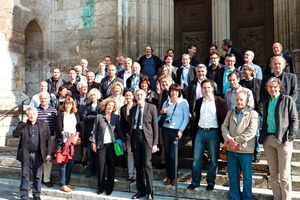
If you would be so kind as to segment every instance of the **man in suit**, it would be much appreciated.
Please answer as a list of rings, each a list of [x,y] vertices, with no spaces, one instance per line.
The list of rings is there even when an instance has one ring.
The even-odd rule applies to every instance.
[[[286,62],[284,58],[280,56],[275,56],[273,57],[272,57],[270,62],[273,73],[264,76],[264,77],[261,83],[261,88],[260,92],[261,96],[261,101],[263,102],[269,98],[269,95],[266,89],[266,84],[271,77],[276,77],[280,79],[282,81],[283,93],[284,94],[292,97],[294,101],[296,101],[298,96],[298,84],[296,75],[291,73],[285,72],[284,70],[286,66]]]
[[[157,152],[158,136],[157,110],[155,105],[150,104],[145,102],[146,94],[142,89],[136,90],[135,97],[137,104],[130,111],[131,134],[132,142],[132,148],[136,170],[136,183],[138,192],[131,199],[139,199],[139,198],[147,195],[147,200],[151,200],[154,199],[153,194],[153,178],[152,157],[152,153]],[[146,184],[145,186],[144,175],[145,174]]]
[[[132,59],[130,58],[126,58],[124,64],[125,65],[124,70],[123,68],[120,72],[119,71],[117,76],[122,79],[123,79],[123,85],[125,89],[126,87],[126,82],[128,78],[132,75]]]
[[[49,127],[48,123],[43,121],[37,120],[38,115],[37,108],[30,107],[26,110],[26,114],[28,119],[26,123],[20,122],[15,130],[14,129],[13,136],[16,137],[20,137],[19,148],[18,146],[17,160],[21,161],[22,174],[20,188],[20,192],[21,200],[28,200],[28,191],[30,187],[29,181],[31,169],[33,173],[33,187],[32,191],[34,200],[40,200],[41,188],[41,176],[43,163],[49,161],[51,157],[52,151],[51,136]]]
[[[224,39],[222,42],[221,48],[226,52],[226,56],[228,54],[234,54],[236,58],[236,60],[235,65],[234,63],[235,68],[239,68],[238,67],[243,65],[244,64],[243,53],[238,49],[233,47],[233,42],[229,39]],[[226,60],[225,63],[226,65]]]
[[[215,52],[211,54],[209,58],[210,58],[210,61],[211,65],[207,67],[207,78],[214,80],[214,77],[217,71],[218,70],[223,67],[225,67],[224,64],[220,64],[223,63],[224,63],[224,57],[220,57],[220,56],[218,52]],[[221,59],[223,59],[222,63],[221,60]]]
[[[106,66],[104,62],[99,61],[98,64],[98,69],[96,73],[95,71],[95,82],[100,83],[103,78],[107,76],[107,74],[105,70],[106,70]]]
[[[292,57],[288,55],[283,53],[283,46],[279,43],[277,42],[272,45],[273,56],[279,56],[283,57],[286,61],[286,66],[284,70],[286,72],[295,74],[296,73],[295,70],[293,63]],[[270,61],[272,60],[270,58],[267,63],[266,68],[264,72],[264,75],[267,75],[272,73],[273,72]]]
[[[187,54],[183,54],[182,57],[182,65],[181,67],[177,69],[177,79],[176,84],[177,82],[180,86],[182,90],[183,97],[186,98],[188,94],[187,95],[188,83],[196,78],[195,67],[191,65],[190,64],[191,59],[189,55]]]
[[[95,73],[92,71],[88,71],[86,72],[86,76],[88,87],[87,93],[88,92],[92,89],[94,88],[99,89],[100,85],[99,83],[95,82]]]
[[[135,90],[135,92],[138,88],[139,90],[139,84],[141,80],[144,76],[144,75],[140,73],[141,69],[141,67],[139,63],[138,62],[134,62],[132,65],[132,74],[126,81],[126,88],[131,88]]]
[[[108,76],[104,77],[101,81],[100,84],[100,90],[102,99],[106,99],[107,97],[112,96],[112,86],[115,82],[119,82],[122,83],[123,81],[122,79],[116,76],[116,66],[112,64],[109,64],[107,68],[107,70]]]

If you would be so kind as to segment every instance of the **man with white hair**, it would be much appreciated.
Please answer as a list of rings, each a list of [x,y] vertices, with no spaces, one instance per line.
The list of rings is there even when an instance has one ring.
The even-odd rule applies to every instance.
[[[256,78],[260,80],[262,80],[263,76],[261,67],[253,63],[254,56],[254,52],[250,50],[247,50],[244,55],[244,58],[245,64],[252,64],[250,65],[254,66],[255,70],[255,74],[254,78]],[[237,69],[241,72],[243,71],[243,66],[241,66]],[[241,79],[244,79],[243,75]]]
[[[74,69],[76,73],[76,80],[77,82],[81,81],[85,81],[86,82],[87,81],[85,76],[82,75],[83,71],[82,66],[80,65],[76,65],[74,68]]]
[[[31,99],[31,100],[29,104],[31,107],[35,107],[36,108],[40,105],[40,101],[39,96],[41,92],[47,92],[48,90],[48,83],[45,81],[41,81],[39,85],[39,89],[40,91],[39,93],[34,95]],[[56,98],[54,94],[51,94],[50,96],[50,100],[49,105],[51,105],[54,101]]]
[[[55,136],[56,125],[57,111],[54,107],[50,106],[49,107],[50,97],[49,93],[45,92],[41,92],[39,95],[40,103],[41,104],[37,107],[38,115],[37,119],[40,120],[44,121],[48,123],[50,129],[52,145],[54,144]],[[48,161],[44,163],[43,168],[43,174],[44,174],[42,183],[43,182],[47,187],[53,187],[53,183],[51,181],[51,175],[52,163],[49,161]]]
[[[82,71],[81,75],[86,76],[86,74],[88,70],[88,61],[85,59],[81,59],[80,62],[81,68],[82,66]]]

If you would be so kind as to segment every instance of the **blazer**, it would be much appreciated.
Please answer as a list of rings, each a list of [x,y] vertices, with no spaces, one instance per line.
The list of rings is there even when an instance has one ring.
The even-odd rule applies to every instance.
[[[82,143],[82,146],[87,147],[90,141],[89,140],[91,133],[93,129],[94,122],[96,118],[97,115],[101,113],[101,108],[99,100],[97,103],[96,110],[94,111],[92,111],[92,103],[86,104],[85,110],[84,111],[82,115],[83,120],[84,124],[84,131]]]
[[[275,113],[274,118],[275,116],[276,130],[274,134],[274,135],[278,142],[282,144],[286,142],[287,141],[293,141],[295,138],[298,132],[298,114],[295,102],[292,97],[282,94],[279,97],[277,104],[275,108]],[[259,142],[261,144],[263,144],[267,135],[267,122],[268,108],[270,99],[269,99],[264,103],[263,112],[263,122],[262,129],[260,133]]]
[[[298,96],[298,85],[297,76],[294,74],[283,72],[281,77],[282,77],[281,79],[283,87],[283,94],[287,95],[292,97],[294,101],[296,101]],[[271,77],[275,77],[274,73],[271,73],[271,74],[264,76],[264,77],[261,83],[260,96],[261,94],[261,101],[264,102],[269,98],[269,95],[266,89],[265,88],[267,82]]]
[[[227,108],[225,100],[217,96],[214,97],[215,102],[216,110],[218,125],[218,132],[220,137],[219,137],[221,142],[224,142],[224,140],[222,136],[221,127],[222,123],[223,124],[225,117],[227,113]],[[196,113],[196,117],[194,127],[194,133],[192,133],[192,136],[196,136],[197,129],[199,128],[198,123],[200,119],[200,111],[203,101],[203,97],[199,98],[201,99],[196,100],[196,102],[194,112]]]
[[[123,80],[118,77],[116,77],[111,81],[113,82],[109,82],[109,77],[107,76],[102,79],[100,84],[100,88],[99,88],[102,95],[101,99],[105,99],[110,96],[112,95],[112,85],[116,82],[120,82],[123,86]]]
[[[126,81],[126,88],[131,88],[132,81],[133,77],[133,75],[132,75],[129,77],[128,78]],[[141,72],[139,75],[140,76],[140,80],[139,81],[145,76],[145,74],[144,76]]]
[[[230,138],[234,138],[236,142],[241,143],[242,147],[240,150],[227,149],[227,151],[234,151],[238,153],[251,153],[251,155],[254,151],[255,145],[255,136],[257,131],[258,125],[258,113],[252,109],[246,108],[245,108],[243,112],[242,116],[239,122],[237,122],[236,114],[236,110],[234,109],[228,111],[225,119],[224,122],[221,127],[223,137],[225,142],[227,142]]]
[[[16,128],[13,132],[13,136],[16,137],[21,137],[19,143],[17,156],[17,160],[18,160],[22,163],[23,161],[28,159],[29,153],[31,149],[31,142],[29,128],[30,123],[28,120],[25,124],[24,122],[19,122],[18,126]],[[51,139],[51,135],[48,123],[40,120],[37,120],[37,124],[39,129],[39,152],[42,157],[42,160],[45,161],[47,156],[47,155],[51,155],[53,150]]]
[[[157,145],[158,143],[158,128],[157,113],[157,109],[154,104],[145,103],[144,111],[143,116],[143,129],[147,143],[151,149],[153,145]],[[133,131],[135,120],[135,116],[137,111],[138,105],[134,105],[130,111],[130,124],[131,128],[130,135],[131,133],[131,138],[136,137],[136,133]],[[133,144],[132,146],[137,146]]]
[[[197,79],[195,68],[194,66],[190,65],[190,67],[188,73],[188,82],[189,82],[195,79],[196,77]],[[177,69],[177,79],[178,80],[174,81],[180,85],[181,85],[181,79],[183,68],[181,67]]]
[[[57,117],[57,121],[56,126],[57,124],[57,136],[55,137],[59,138],[61,137],[61,133],[64,129],[64,123],[63,125],[64,119],[64,112],[59,112],[61,113],[58,113]],[[76,127],[76,131],[80,133],[80,137],[81,137],[82,131],[82,127],[78,113],[75,113],[75,115],[77,122]]]
[[[94,122],[91,139],[90,140],[91,142],[95,142],[97,147],[97,149],[99,149],[103,148],[104,144],[103,142],[104,138],[105,131],[108,126],[110,131],[109,132],[111,136],[113,144],[114,142],[115,144],[116,139],[120,139],[123,140],[123,136],[121,127],[119,115],[117,115],[113,113],[111,114],[111,118],[109,124],[109,126],[107,120],[103,111],[101,114],[98,114]]]
[[[234,65],[236,69],[237,67],[238,69],[238,67],[243,65],[245,63],[243,58],[243,54],[240,50],[233,47],[231,47],[230,53],[234,54],[236,58],[236,61]]]
[[[127,115],[127,105],[123,105],[120,109],[120,115],[121,125],[124,138],[128,132],[129,133],[131,132],[130,117],[131,117],[129,112],[129,115]],[[136,102],[135,104],[134,102],[132,107],[136,104]]]
[[[53,80],[52,77],[46,80],[46,81],[48,85],[48,89],[47,91],[49,94],[52,93],[55,95],[59,94],[58,93],[58,90],[61,85],[65,84],[65,80],[61,78],[58,79],[56,84],[56,90],[54,90],[55,88],[52,88],[52,84]]]
[[[100,84],[94,81],[93,82],[91,85],[88,85],[88,91],[87,94],[91,89],[95,88],[99,90]]]
[[[247,88],[251,90],[253,95],[255,108],[256,108],[260,100],[260,92],[261,84],[261,80],[256,78],[253,78],[253,88]],[[240,81],[240,85],[244,87],[246,87],[246,82],[248,82],[244,79]]]
[[[225,67],[223,67],[219,69],[215,72],[214,79],[213,79],[217,85],[217,87],[219,91],[221,96],[224,96],[222,95],[223,87],[223,76],[225,71]],[[232,70],[235,71],[237,71],[237,69]]]

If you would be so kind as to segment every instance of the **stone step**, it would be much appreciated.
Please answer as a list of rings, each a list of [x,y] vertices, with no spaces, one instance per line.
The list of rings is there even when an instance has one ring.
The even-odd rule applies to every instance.
[[[13,157],[9,156],[2,156],[0,159],[0,177],[7,178],[16,178],[21,176],[20,162],[16,161]],[[74,167],[73,172],[76,176],[74,177],[80,177],[73,182],[80,183],[79,186],[89,186],[89,184],[94,185],[96,180],[95,177],[89,178],[85,178],[85,174],[87,173],[87,167],[88,166],[84,167],[80,164],[75,164]],[[269,184],[268,179],[266,173],[257,173],[253,172],[253,187],[260,188],[269,188]],[[192,182],[191,181],[191,169],[178,169],[178,182],[188,183]],[[216,178],[216,185],[224,186],[228,186],[229,181],[227,176],[224,170],[219,170],[218,174]],[[165,169],[153,169],[153,175],[154,179],[162,181],[166,176]],[[118,167],[116,169],[116,177],[120,178],[120,180],[126,180],[127,176],[127,169]],[[55,163],[52,169],[52,180],[57,183],[59,179],[59,165]],[[300,191],[300,176],[292,175],[293,189],[295,191]],[[201,181],[201,184],[206,184],[206,170],[203,170]],[[14,173],[7,173],[7,170],[14,170]]]
[[[59,190],[59,185],[55,174],[54,177],[55,186],[51,188],[42,187],[42,194],[45,194],[49,196],[65,197],[67,199],[92,199],[101,198],[103,195],[95,196],[96,190],[96,178],[91,178],[87,179],[81,174],[72,173],[71,183],[75,186],[75,190],[70,193],[64,193]],[[209,199],[214,200],[225,199],[229,199],[228,194],[229,187],[227,186],[216,185],[214,191],[205,191],[205,184],[201,184],[201,187],[197,188],[192,191],[186,189],[189,184],[188,182],[178,182],[178,197],[185,199]],[[0,177],[0,186],[6,184],[5,187],[17,191],[19,184],[20,170],[14,168],[8,169],[0,168],[1,176],[3,173],[7,175],[12,174],[14,175],[9,178],[5,177]],[[130,198],[136,191],[136,186],[135,182],[129,182],[125,180],[125,178],[120,177],[116,177],[114,191],[112,195],[114,197],[118,191],[127,192],[128,195],[126,199]],[[156,199],[164,199],[163,196],[174,197],[175,195],[175,187],[171,186],[165,186],[161,180],[154,180],[154,192]],[[271,189],[253,188],[253,200],[264,199],[273,199]],[[292,193],[293,199],[298,199],[300,192],[294,191]]]

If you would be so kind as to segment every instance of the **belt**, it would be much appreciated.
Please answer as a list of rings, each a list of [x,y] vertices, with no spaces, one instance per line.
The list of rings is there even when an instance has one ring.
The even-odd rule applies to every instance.
[[[275,133],[267,133],[267,135],[273,135],[274,137]]]
[[[201,129],[205,131],[209,131],[217,128],[204,128],[198,127]]]

